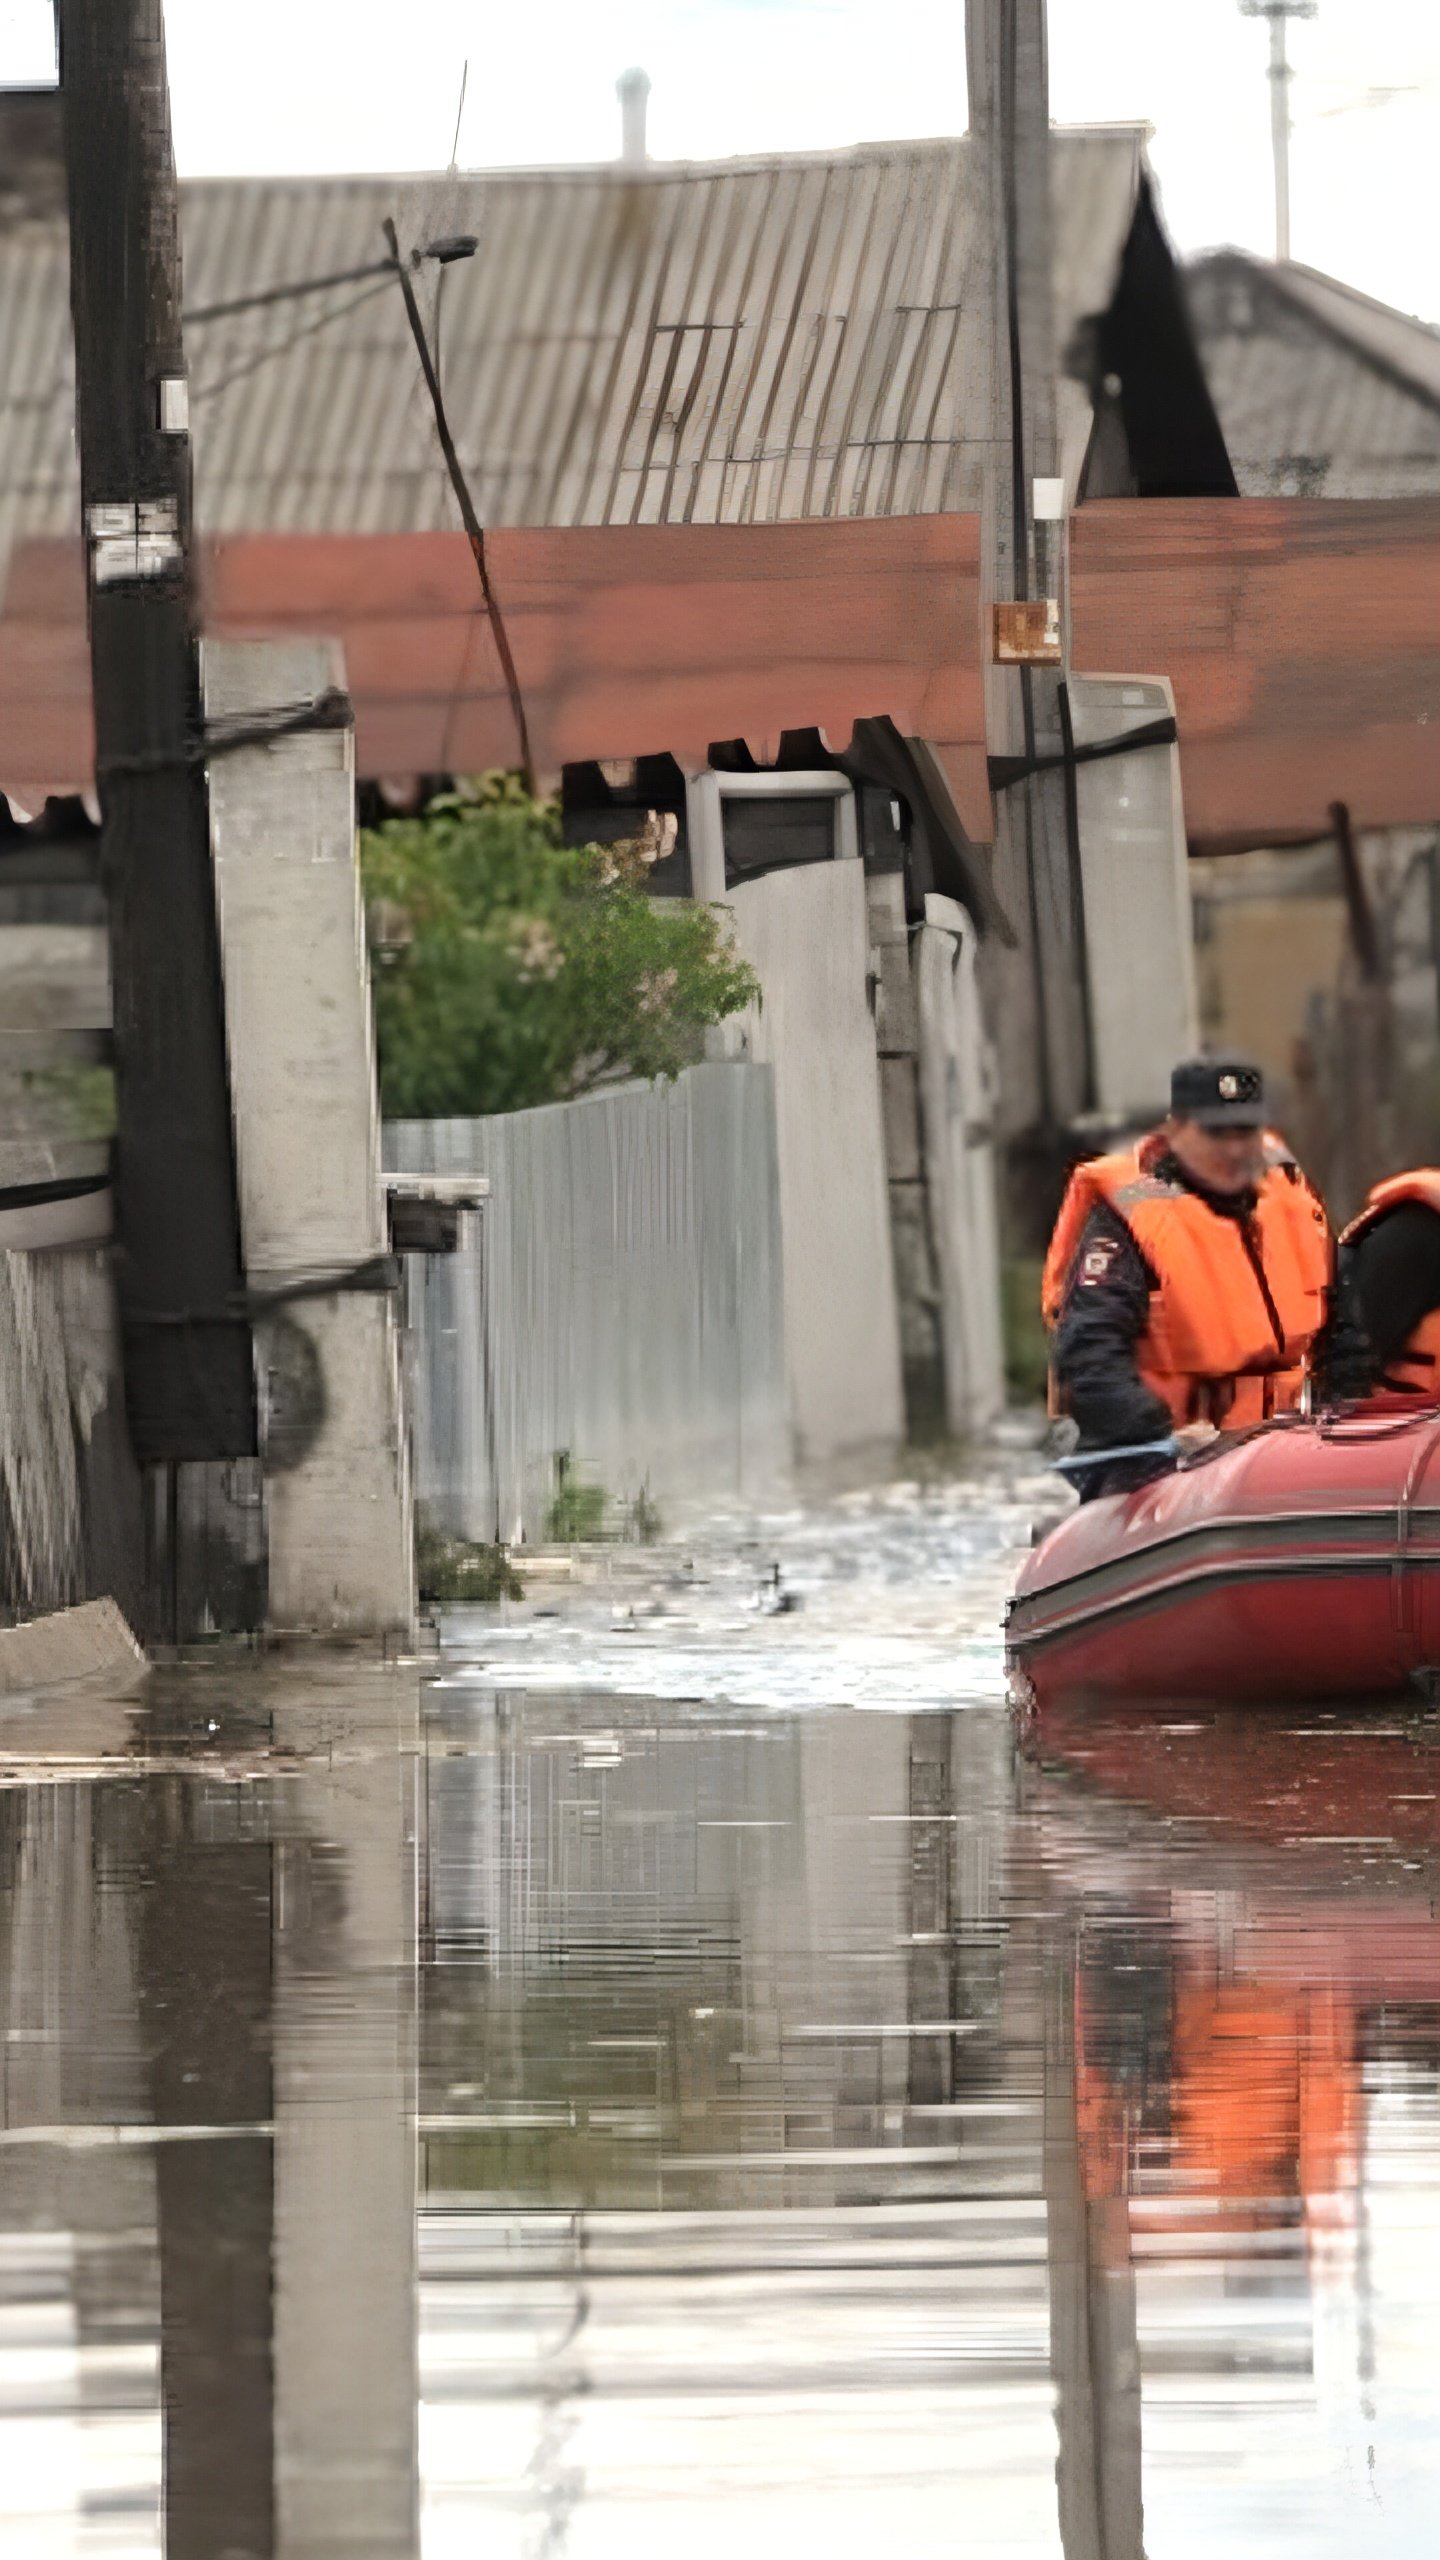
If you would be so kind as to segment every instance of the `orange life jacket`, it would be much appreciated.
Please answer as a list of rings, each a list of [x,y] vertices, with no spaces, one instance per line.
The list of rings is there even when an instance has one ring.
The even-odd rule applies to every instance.
[[[1393,1392],[1408,1392],[1431,1400],[1440,1398],[1440,1307],[1424,1314],[1401,1350],[1391,1356],[1388,1369],[1378,1384]],[[1419,1168],[1385,1180],[1372,1189],[1366,1207],[1342,1234],[1341,1245],[1349,1248],[1400,1205],[1417,1204],[1431,1208],[1440,1216],[1440,1169]]]
[[[1281,1139],[1266,1136],[1266,1165],[1254,1213],[1245,1224],[1211,1210],[1197,1194],[1154,1173],[1167,1141],[1158,1133],[1131,1150],[1083,1163],[1073,1172],[1047,1255],[1042,1292],[1044,1319],[1053,1329],[1067,1298],[1080,1241],[1092,1209],[1103,1200],[1127,1227],[1154,1277],[1148,1324],[1137,1346],[1138,1375],[1164,1401],[1176,1427],[1202,1417],[1235,1432],[1300,1404],[1305,1358],[1325,1319],[1332,1255],[1324,1210]]]

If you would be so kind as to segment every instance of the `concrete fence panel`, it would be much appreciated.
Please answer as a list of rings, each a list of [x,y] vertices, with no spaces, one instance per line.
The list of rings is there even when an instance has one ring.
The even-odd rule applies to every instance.
[[[790,1398],[799,1455],[822,1464],[844,1454],[886,1455],[905,1436],[900,1341],[875,1027],[867,991],[872,965],[864,872],[858,860],[835,860],[776,871],[736,886],[728,896],[737,945],[759,976],[763,1001],[742,1021],[738,1036],[751,1060],[772,1065],[776,1088]]]
[[[976,975],[977,937],[972,920],[958,902],[928,894],[916,953],[921,1109],[939,1292],[948,1428],[960,1439],[984,1432],[1004,1409],[1006,1390],[999,1280],[1000,1258],[993,1114],[993,1073],[987,1053]]]

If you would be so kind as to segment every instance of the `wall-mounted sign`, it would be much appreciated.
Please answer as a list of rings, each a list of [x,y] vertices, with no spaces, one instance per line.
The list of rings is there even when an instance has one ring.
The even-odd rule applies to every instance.
[[[92,504],[86,513],[94,585],[161,576],[182,566],[177,503],[172,496],[149,501]]]
[[[1048,598],[1030,601],[997,602],[993,609],[993,658],[997,664],[1062,664],[1061,630],[1058,599]]]

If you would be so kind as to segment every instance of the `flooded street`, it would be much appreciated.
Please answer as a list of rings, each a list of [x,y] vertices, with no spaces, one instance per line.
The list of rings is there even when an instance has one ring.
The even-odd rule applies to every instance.
[[[871,2555],[897,2541],[1024,2560],[1429,2553],[1440,2468],[1440,2381],[1431,2344],[1440,2256],[1440,1730],[1429,1716],[1113,1714],[1019,1738],[1001,1692],[998,1612],[1033,1498],[1017,1457],[1009,1487],[900,1488],[615,1559],[588,1581],[542,1574],[507,1620],[456,1617],[434,1676],[329,1661],[158,1674],[138,1701],[10,1709],[0,1724],[0,1939],[4,2016],[0,2192],[0,2514],[6,2560],[298,2560],[299,2555],[708,2560],[736,2550]]]

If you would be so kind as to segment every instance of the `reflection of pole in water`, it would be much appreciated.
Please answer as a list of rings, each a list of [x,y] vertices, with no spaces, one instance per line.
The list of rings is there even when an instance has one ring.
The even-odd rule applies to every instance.
[[[909,1718],[908,1763],[907,1983],[909,2023],[947,2022],[965,2028],[965,2035],[910,2036],[908,2094],[911,2106],[954,2106],[978,2071],[987,2089],[998,2067],[995,2040],[1007,2051],[1013,2042],[1000,2021],[1010,1932],[1002,1918],[1011,1803],[1011,1740],[1005,1717],[948,1711],[918,1713]]]
[[[952,2020],[956,2015],[952,1880],[955,1851],[954,1796],[952,1767],[953,1719],[949,1713],[917,1714],[910,1719],[909,1758],[909,1930],[907,1970],[908,2014],[911,2027]],[[947,2105],[954,2098],[956,2038],[931,2032],[908,2037],[908,2102],[913,2106]]]
[[[285,1845],[275,1941],[275,2363],[277,2503],[284,2560],[412,2560],[418,2548],[416,1993],[418,1910],[415,1862],[418,1693],[413,1675],[350,1674],[345,1748],[332,1765],[299,1778],[293,1799],[300,1837]],[[313,1747],[315,1708],[306,1700],[275,1715],[276,1744]]]
[[[1051,2360],[1056,2399],[1058,2511],[1064,2560],[1143,2560],[1141,2398],[1134,2273],[1123,2169],[1114,2181],[1114,2193],[1089,2193],[1082,2154],[1076,2043],[1076,1947],[1073,1929],[1060,1922],[1046,1952],[1044,1990],[1044,2165],[1051,2324]]]
[[[138,1915],[140,2014],[157,2140],[166,2560],[413,2560],[418,2547],[416,2223],[414,1687],[391,1675],[350,1670],[344,1748],[310,1774],[262,1790],[189,1777],[150,1782],[143,1815],[144,1855],[131,1861]],[[267,1717],[267,1737],[305,1757],[324,1715],[328,1744],[338,1739],[334,1703],[321,1699]]]
[[[160,2280],[166,2560],[273,2560],[275,2540],[271,2271],[273,2228],[271,2029],[271,1844],[246,1835],[238,1789],[227,1793],[174,1779],[151,1784],[145,1874],[138,1879],[140,2010],[155,2124]]]

